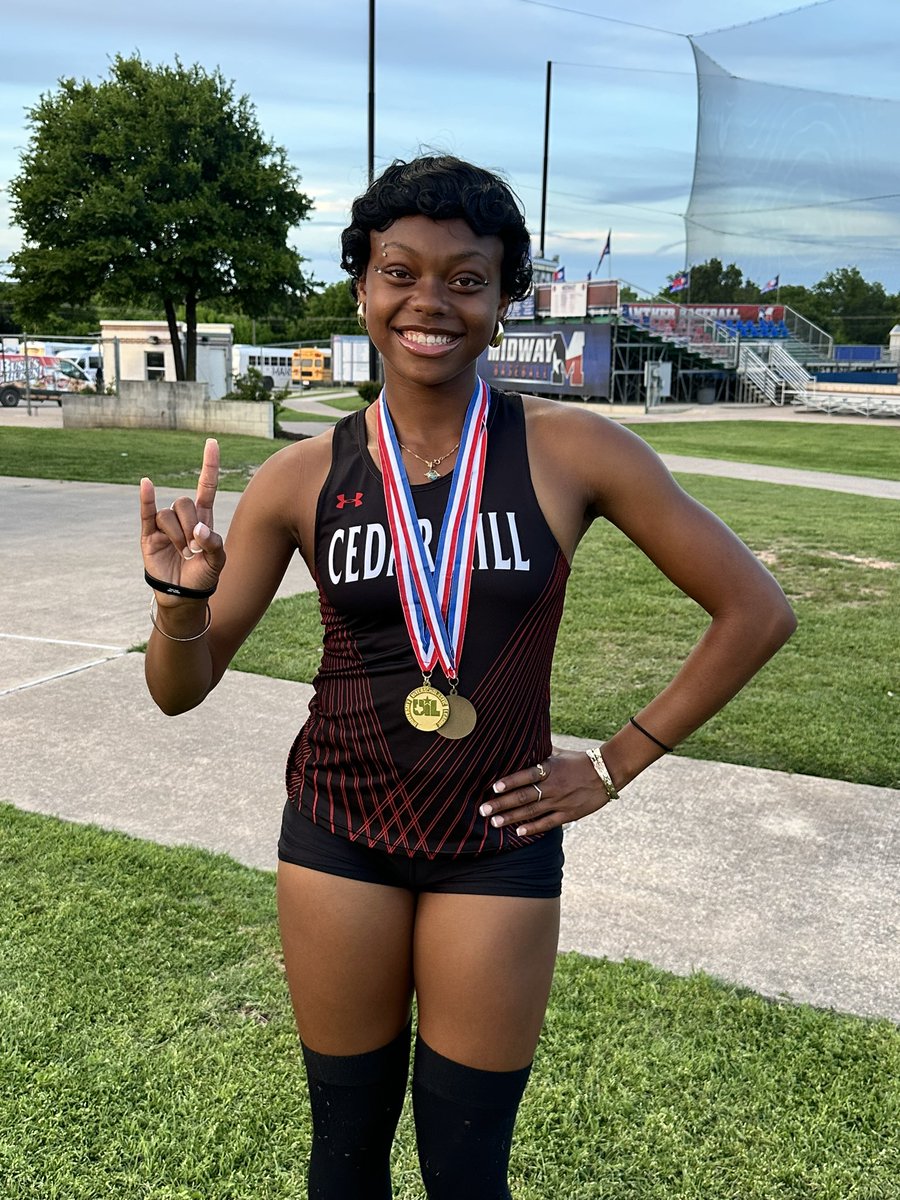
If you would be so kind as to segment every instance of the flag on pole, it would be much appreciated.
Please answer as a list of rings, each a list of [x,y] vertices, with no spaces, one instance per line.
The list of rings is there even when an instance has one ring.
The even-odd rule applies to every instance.
[[[597,263],[596,271],[599,272],[600,268],[605,257],[611,254],[611,229],[608,233],[606,241]]]
[[[669,291],[673,293],[679,292],[688,289],[690,285],[690,271],[685,271],[676,275],[669,286]]]
[[[780,277],[781,276],[777,275],[769,280],[760,290],[762,294],[779,289]]]
[[[565,281],[565,267],[563,266],[554,271],[553,278],[553,282],[561,282]]]

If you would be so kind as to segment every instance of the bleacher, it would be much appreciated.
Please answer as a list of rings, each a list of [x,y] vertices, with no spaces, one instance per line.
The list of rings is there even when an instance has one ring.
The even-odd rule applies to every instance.
[[[795,405],[802,410],[834,414],[846,414],[870,417],[900,417],[900,390],[896,387],[872,385],[834,384],[823,383],[814,386],[797,398]]]
[[[622,305],[621,318],[644,330],[650,337],[665,341],[707,361],[737,372],[737,401],[749,403],[790,404],[810,411],[878,416],[900,416],[900,388],[817,383],[809,365],[860,359],[855,346],[852,353],[837,353],[829,336],[788,307],[781,307],[771,318],[760,312],[755,319],[743,319],[747,316],[713,317],[688,305],[633,305]]]
[[[728,319],[716,322],[717,326],[735,336],[753,340],[789,339],[791,335],[785,320],[774,321],[761,317],[758,321],[746,321],[738,319]]]

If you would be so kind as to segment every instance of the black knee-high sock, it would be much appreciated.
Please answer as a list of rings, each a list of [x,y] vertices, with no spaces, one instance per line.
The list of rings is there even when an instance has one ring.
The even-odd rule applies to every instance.
[[[531,1067],[505,1073],[471,1068],[440,1055],[417,1036],[413,1081],[413,1104],[420,1164],[428,1200],[511,1200],[507,1179],[509,1154],[517,1111]]]
[[[327,1056],[303,1047],[312,1108],[313,1141],[308,1180],[309,1200],[389,1200],[392,1194],[389,1165],[391,1145],[404,1101],[409,1067],[410,1025],[390,1043],[374,1051],[352,1056]]]

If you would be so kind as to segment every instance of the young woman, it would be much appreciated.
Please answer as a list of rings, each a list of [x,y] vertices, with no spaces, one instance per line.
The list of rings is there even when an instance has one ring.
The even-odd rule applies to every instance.
[[[355,203],[342,247],[363,322],[383,359],[385,387],[379,401],[318,437],[291,445],[266,461],[241,498],[225,546],[212,528],[219,450],[208,442],[196,497],[157,512],[151,481],[141,482],[142,553],[157,605],[145,667],[156,704],[173,715],[201,703],[266,609],[293,554],[299,549],[319,585],[325,647],[309,717],[290,752],[278,879],[279,914],[287,973],[307,1070],[314,1121],[308,1195],[335,1200],[390,1197],[389,1153],[408,1080],[412,997],[418,1019],[412,1085],[418,1151],[427,1195],[435,1200],[508,1198],[507,1168],[513,1127],[541,1028],[555,961],[562,868],[562,825],[595,814],[642,770],[718,711],[790,636],[795,619],[775,580],[719,520],[681,490],[645,443],[618,425],[573,405],[487,390],[477,378],[476,359],[501,331],[506,307],[530,287],[529,237],[517,202],[500,178],[451,157],[395,162]],[[649,705],[587,754],[552,749],[549,725],[549,672],[570,562],[587,527],[598,517],[616,524],[673,582],[708,612],[710,624],[672,681]]]

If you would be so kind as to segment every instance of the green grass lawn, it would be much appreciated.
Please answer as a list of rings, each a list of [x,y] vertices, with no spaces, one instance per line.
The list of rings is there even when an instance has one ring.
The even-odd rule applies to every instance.
[[[890,479],[900,479],[900,420],[895,427],[836,423],[832,424],[757,420],[729,420],[670,423],[639,423],[630,427],[659,452],[714,458]]]
[[[718,513],[770,566],[795,606],[800,626],[791,640],[737,698],[680,747],[689,756],[900,788],[897,728],[900,724],[900,675],[896,650],[900,589],[897,503],[815,490],[686,475],[682,480],[690,492]],[[666,684],[706,624],[706,614],[680,593],[615,529],[598,521],[579,548],[571,580],[552,674],[552,722],[558,732],[591,738],[607,737]],[[316,597],[308,594],[277,601],[234,659],[235,668],[310,682],[318,664],[321,631]]]
[[[199,433],[137,429],[68,430],[64,429],[25,429],[4,426],[0,431],[0,475],[132,484],[137,485],[142,476],[148,475],[157,486],[183,487],[188,491],[196,487],[206,435]],[[283,441],[217,433],[223,470],[220,481],[221,490],[242,491],[253,472],[270,455],[286,445]]]
[[[351,412],[366,407],[366,403],[358,394],[354,393],[353,395],[348,395],[328,397],[322,397],[322,403],[345,412]]]
[[[328,413],[295,410],[290,408],[283,408],[279,413],[279,420],[297,423],[323,423],[328,422],[335,423],[341,416]]]
[[[199,850],[169,848],[0,806],[0,1121],[0,1193],[16,1200],[293,1200],[305,1195],[304,1162],[310,1139],[308,1104],[276,935],[272,875]],[[520,1200],[884,1200],[900,1195],[900,1032],[893,1025],[767,1000],[699,974],[683,980],[637,962],[615,963],[568,954],[560,958],[542,1042],[520,1116],[510,1169],[513,1194]],[[408,1105],[399,1132],[394,1171],[396,1200],[421,1200]]]

